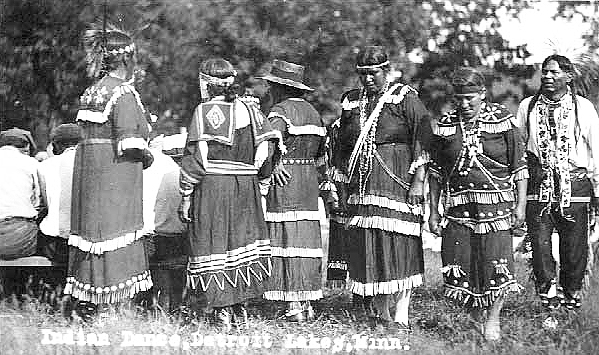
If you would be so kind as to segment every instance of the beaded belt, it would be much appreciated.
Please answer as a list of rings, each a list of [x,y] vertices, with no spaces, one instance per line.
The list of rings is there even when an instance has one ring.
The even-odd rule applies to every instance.
[[[314,165],[315,163],[315,159],[282,159],[282,163],[286,165]]]
[[[82,140],[81,143],[86,144],[102,144],[113,143],[113,140],[108,138],[88,138]]]

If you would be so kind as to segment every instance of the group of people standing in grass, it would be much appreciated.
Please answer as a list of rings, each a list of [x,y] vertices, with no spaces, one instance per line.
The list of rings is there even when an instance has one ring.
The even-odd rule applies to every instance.
[[[301,97],[311,89],[303,83],[303,66],[275,59],[270,73],[262,78],[269,82],[274,105],[264,117],[252,103],[227,92],[236,75],[232,66],[222,59],[204,62],[199,78],[206,81],[210,100],[199,105],[193,116],[182,172],[181,188],[184,196],[193,196],[193,203],[183,203],[183,217],[194,226],[190,241],[204,244],[190,258],[188,269],[192,287],[214,296],[215,316],[223,324],[248,324],[244,300],[258,296],[287,303],[286,318],[300,321],[314,316],[311,302],[322,297],[319,266],[322,255],[318,210],[319,187],[328,193],[330,228],[329,258],[332,278],[348,278],[355,304],[367,312],[372,326],[398,331],[409,327],[408,312],[412,289],[423,283],[424,264],[422,245],[425,187],[428,181],[430,200],[429,230],[442,238],[442,270],[446,295],[472,310],[472,316],[483,325],[483,334],[489,341],[501,338],[500,313],[507,294],[522,288],[513,275],[513,230],[527,224],[532,242],[535,281],[542,303],[551,309],[562,306],[572,310],[581,307],[582,281],[587,269],[589,225],[598,208],[599,165],[592,162],[599,145],[592,140],[598,133],[597,114],[589,100],[575,94],[573,65],[565,56],[551,55],[543,63],[539,93],[523,101],[515,117],[505,106],[488,101],[484,75],[472,68],[458,68],[450,78],[453,108],[437,120],[431,116],[412,87],[393,79],[387,55],[382,47],[368,46],[358,51],[356,69],[362,87],[346,92],[341,99],[341,117],[326,129],[315,109]],[[560,235],[560,277],[558,281],[551,251],[551,233],[555,227]],[[252,125],[253,139],[243,138],[244,123]],[[260,194],[266,197],[265,211],[261,211]],[[252,183],[242,192],[245,178]]]
[[[593,157],[599,157],[599,125],[596,111],[588,100],[575,94],[573,64],[565,57],[553,54],[543,62],[539,93],[522,101],[515,117],[505,106],[488,101],[486,78],[473,68],[458,68],[450,78],[453,108],[438,119],[431,116],[413,88],[391,76],[391,64],[383,47],[370,46],[360,49],[355,63],[361,86],[342,95],[340,118],[327,127],[314,107],[302,97],[312,89],[304,83],[304,66],[275,59],[269,73],[260,78],[268,82],[273,106],[263,113],[255,100],[237,94],[235,69],[226,59],[209,59],[200,64],[199,77],[202,99],[193,114],[181,163],[179,217],[186,223],[187,287],[201,296],[215,321],[226,328],[248,328],[247,300],[255,298],[286,302],[285,318],[298,321],[314,318],[313,302],[322,298],[319,194],[326,190],[330,221],[329,269],[331,278],[347,279],[355,304],[367,312],[372,325],[398,331],[409,327],[408,309],[413,288],[423,284],[424,264],[422,242],[422,223],[428,223],[432,233],[442,237],[442,266],[446,295],[472,310],[472,316],[484,323],[484,336],[491,341],[501,338],[500,312],[507,294],[520,288],[513,271],[512,230],[526,223],[532,241],[535,282],[543,304],[552,309],[561,305],[573,310],[581,306],[581,288],[587,265],[589,223],[599,204],[599,164],[593,164]],[[87,32],[88,67],[96,82],[83,93],[77,119],[83,135],[74,152],[67,283],[65,293],[94,304],[118,304],[153,286],[143,239],[142,174],[155,160],[147,145],[149,116],[134,85],[135,44],[123,31]],[[560,276],[558,281],[550,244],[554,227],[560,235]],[[429,186],[430,218],[424,222],[425,186]]]
[[[589,261],[589,227],[599,211],[599,166],[592,160],[599,155],[599,143],[592,142],[599,132],[597,113],[589,100],[576,94],[574,68],[570,59],[557,54],[547,57],[542,64],[540,89],[536,94],[522,101],[515,117],[505,106],[488,101],[484,75],[472,68],[457,68],[450,79],[453,108],[438,119],[432,118],[419,100],[415,90],[406,85],[389,80],[390,65],[381,47],[367,47],[358,54],[356,67],[362,86],[343,95],[341,118],[331,126],[331,174],[340,201],[331,214],[331,268],[348,270],[351,290],[356,299],[363,301],[374,322],[394,329],[407,327],[411,289],[422,283],[423,265],[421,232],[423,212],[424,180],[428,177],[430,204],[429,228],[432,233],[442,237],[442,258],[445,295],[470,309],[474,319],[482,323],[485,339],[501,339],[500,314],[506,295],[522,288],[513,275],[513,230],[526,224],[532,245],[534,279],[542,304],[551,309],[563,306],[570,310],[581,308],[581,292]],[[556,279],[556,263],[552,255],[551,235],[556,228],[560,239],[560,276]]]

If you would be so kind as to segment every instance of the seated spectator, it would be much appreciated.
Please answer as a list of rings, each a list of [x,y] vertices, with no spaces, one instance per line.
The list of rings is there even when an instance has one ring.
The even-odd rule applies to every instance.
[[[40,224],[40,235],[38,239],[38,254],[60,263],[66,263],[68,252],[67,242],[70,234],[71,204],[72,180],[76,146],[82,137],[80,129],[76,124],[61,124],[52,130],[51,135],[52,150],[54,155],[39,164],[38,171],[41,193],[41,201],[42,211],[47,212]]]
[[[38,228],[36,219],[38,215],[39,199],[39,185],[37,175],[37,168],[38,162],[29,155],[35,150],[35,144],[29,131],[14,128],[0,132],[0,164],[3,168],[0,174],[0,260],[10,260],[33,255],[36,250]],[[26,275],[19,269],[12,268],[0,270],[0,294],[22,293],[23,279]]]
[[[0,259],[8,260],[33,255],[36,249],[38,227],[36,221],[39,205],[39,186],[37,174],[38,162],[28,154],[35,150],[35,144],[29,131],[14,128],[0,132],[0,164],[3,168],[0,174]]]

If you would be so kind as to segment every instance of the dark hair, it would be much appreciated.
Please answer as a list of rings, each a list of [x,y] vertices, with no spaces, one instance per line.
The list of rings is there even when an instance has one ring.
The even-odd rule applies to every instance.
[[[382,46],[367,46],[360,49],[357,55],[356,62],[358,66],[378,65],[388,61],[388,56],[385,50]],[[385,66],[384,69],[389,67],[390,66]]]
[[[276,88],[275,91],[276,90],[280,93],[282,97],[293,97],[298,98],[302,97],[305,93],[305,91],[301,89],[294,87],[274,82],[270,82],[271,87]]]
[[[230,76],[235,76],[236,72],[232,64],[228,61],[222,58],[213,58],[204,61],[200,65],[199,70],[200,72],[214,77],[221,78],[226,78]]]
[[[479,87],[484,90],[485,86],[485,79],[483,75],[478,71],[473,68],[467,67],[461,67],[455,70],[451,78],[451,84],[453,87],[462,86]]]
[[[129,51],[122,53],[113,53],[133,44],[132,38],[124,32],[114,30],[106,32],[105,46],[106,50],[104,57],[103,70],[105,74],[118,68],[120,64],[125,64],[131,60],[135,53],[134,51]]]
[[[551,61],[555,61],[558,65],[560,69],[574,76],[576,74],[574,66],[570,59],[564,56],[556,54],[552,54],[545,58],[542,63],[542,68],[546,66]],[[578,139],[581,129],[578,114],[578,101],[576,95],[576,90],[574,84],[574,80],[571,80],[569,84],[571,94],[574,105],[575,121],[574,129],[575,147],[578,143]],[[532,111],[541,94],[541,89],[539,89],[532,98],[528,105],[527,112],[527,130],[529,135],[530,129],[530,122],[529,118]],[[584,139],[585,144],[589,147],[591,144]]]
[[[545,58],[543,62],[542,63],[542,67],[544,67],[551,61],[555,61],[562,70],[567,72],[573,75],[575,73],[575,69],[574,66],[570,60],[570,59],[564,56],[556,54],[554,54]]]
[[[30,142],[26,139],[21,137],[17,137],[8,135],[2,135],[4,136],[0,136],[0,147],[5,146],[13,146],[17,148],[26,148]]]
[[[199,69],[200,73],[223,79],[232,76],[236,76],[236,72],[232,64],[228,61],[222,58],[211,58],[201,63]],[[240,89],[239,85],[234,84],[227,86],[215,85],[207,84],[207,89],[210,96],[216,96],[223,95],[226,97],[226,101],[232,101],[237,95]]]

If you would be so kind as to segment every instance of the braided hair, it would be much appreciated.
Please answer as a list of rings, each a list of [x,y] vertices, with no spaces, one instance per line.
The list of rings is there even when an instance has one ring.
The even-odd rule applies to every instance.
[[[228,61],[222,58],[213,58],[203,61],[200,65],[199,70],[200,72],[216,78],[223,79],[230,77],[235,77],[237,73],[232,64]],[[236,83],[224,84],[216,84],[208,83],[207,86],[209,97],[223,95],[225,96],[225,100],[229,102],[234,100],[238,93],[239,87]]]
[[[575,77],[576,73],[575,68],[572,62],[566,57],[558,54],[554,54],[545,58],[541,66],[545,67],[550,61],[554,61],[558,64],[559,68]],[[574,80],[571,80],[568,84],[573,103],[574,103],[575,123],[574,130],[575,146],[577,145],[581,130],[578,112],[578,103],[575,84]],[[527,132],[530,132],[530,122],[529,118],[532,111],[541,94],[541,89],[539,89],[532,98],[527,107]],[[585,139],[585,144],[589,145],[589,143]]]
[[[85,31],[83,38],[83,42],[86,55],[87,70],[88,76],[94,79],[99,79],[118,67],[122,63],[127,63],[135,55],[135,47],[131,36],[123,31],[113,28],[107,30],[103,29],[93,28]]]

